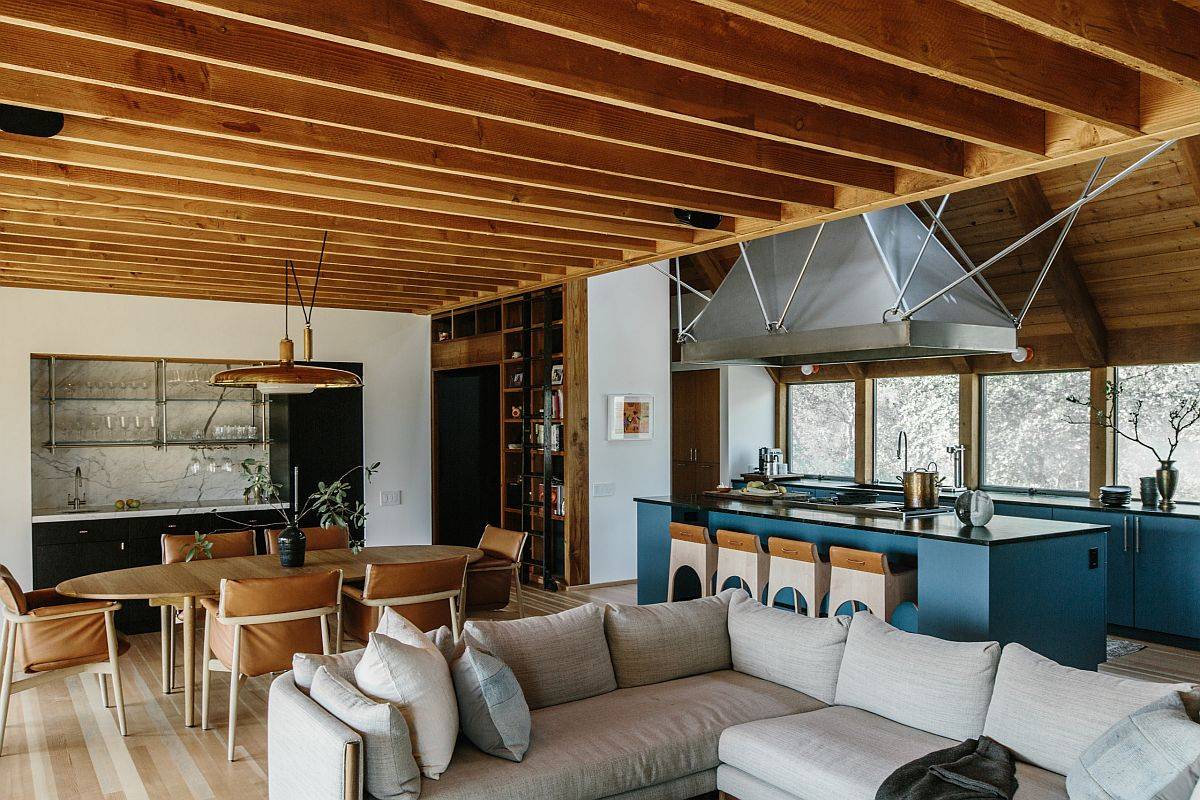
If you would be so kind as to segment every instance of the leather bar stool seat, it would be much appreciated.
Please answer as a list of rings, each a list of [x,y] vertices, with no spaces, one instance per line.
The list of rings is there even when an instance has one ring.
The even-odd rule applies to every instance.
[[[753,598],[761,602],[762,594],[767,585],[769,574],[769,556],[763,549],[761,539],[754,534],[724,530],[718,530],[716,534],[718,554],[716,589],[719,593],[730,578],[738,578]]]
[[[668,530],[671,541],[667,582],[667,602],[674,601],[676,584],[680,570],[690,568],[698,577],[701,590],[701,598],[713,595],[713,579],[717,572],[718,548],[709,537],[707,529],[701,526],[675,522],[670,522]]]
[[[820,617],[821,604],[829,590],[831,578],[831,565],[829,561],[822,559],[815,543],[771,536],[768,540],[768,550],[770,558],[769,582],[770,606],[776,606],[781,590],[790,589],[794,592],[795,612],[800,613],[800,599],[804,600],[806,616]]]
[[[831,579],[828,609],[830,616],[835,615],[839,607],[847,602],[856,601],[865,604],[872,613],[890,623],[896,608],[905,601],[917,603],[917,568],[894,568],[884,553],[835,546],[830,548]]]

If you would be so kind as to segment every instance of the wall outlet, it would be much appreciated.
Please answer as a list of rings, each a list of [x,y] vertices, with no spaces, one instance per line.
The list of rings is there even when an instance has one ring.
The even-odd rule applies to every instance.
[[[615,495],[615,483],[609,482],[604,483],[597,483],[593,484],[593,497],[610,497]]]
[[[397,506],[401,505],[401,490],[394,490],[392,491],[381,491],[380,496],[380,506]]]

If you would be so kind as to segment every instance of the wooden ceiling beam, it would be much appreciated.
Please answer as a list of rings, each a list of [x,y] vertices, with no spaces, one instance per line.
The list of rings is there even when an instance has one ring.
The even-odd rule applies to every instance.
[[[0,286],[49,290],[93,292],[115,294],[227,301],[277,305],[283,305],[283,300],[266,293],[191,286],[146,288],[140,281],[97,278],[85,278],[29,272],[0,261]],[[397,302],[357,299],[352,301],[331,300],[318,303],[318,307],[417,313],[429,310],[434,304],[422,302]]]
[[[1137,71],[949,0],[840,0],[834,3],[803,0],[783,4],[775,0],[700,0],[707,5],[837,47],[853,51],[901,67],[954,82],[1130,134],[1138,133],[1140,77]]]
[[[964,4],[1062,43],[1195,90],[1200,90],[1200,11],[1171,0],[1088,0],[1084,2],[1064,3],[1051,0],[958,0]]]
[[[183,190],[200,197],[260,196],[267,204],[302,207],[306,204],[342,204],[347,212],[357,216],[403,211],[438,213],[475,219],[521,222],[571,230],[632,235],[686,243],[696,240],[692,231],[679,224],[669,208],[606,200],[594,209],[605,213],[555,211],[488,201],[480,201],[390,187],[353,183],[346,181],[270,172],[250,166],[208,163],[186,158],[156,154],[152,156],[67,140],[8,136],[0,140],[0,159],[7,163],[21,159],[44,165],[56,172],[63,167],[76,167],[85,172],[104,172],[111,178],[120,176],[113,185],[142,186],[168,186],[179,184]]]
[[[38,240],[79,242],[81,246],[101,247],[108,245],[138,249],[145,252],[186,253],[200,259],[237,258],[241,263],[265,265],[279,270],[284,259],[291,260],[297,265],[316,265],[320,251],[273,252],[261,248],[218,245],[212,243],[157,239],[147,236],[80,231],[35,225],[11,224],[0,214],[0,238],[10,241],[17,240],[34,243]],[[463,266],[478,267],[479,273],[461,276],[464,282],[471,278],[487,283],[487,278],[497,279],[497,285],[514,285],[522,281],[541,281],[555,275],[563,275],[563,271],[543,272],[534,264],[493,263],[459,255],[436,255],[425,253],[396,254],[386,259],[342,252],[334,246],[325,250],[324,262],[332,271],[342,267],[370,267],[381,270],[441,270],[450,277],[457,274],[451,271]]]
[[[692,242],[692,232],[679,228],[578,217],[570,218],[572,227],[558,227],[547,222],[565,222],[553,214],[534,214],[538,221],[486,218],[465,214],[421,211],[385,205],[257,189],[80,166],[61,162],[4,155],[13,148],[0,146],[0,177],[26,181],[25,192],[30,192],[34,182],[91,188],[97,192],[115,191],[119,195],[127,192],[173,198],[186,201],[215,202],[270,210],[311,212],[330,218],[411,224],[475,232],[516,233],[521,230],[531,237],[559,241],[583,241],[605,244],[614,236],[669,240],[679,243]],[[342,229],[342,223],[328,224],[327,229]]]
[[[519,65],[557,50],[570,55],[571,63],[586,63],[589,53],[576,42],[762,89],[935,133],[1038,156],[1045,152],[1045,113],[1024,104],[888,64],[747,19],[732,24],[727,13],[683,0],[657,0],[652,4],[623,5],[621,14],[612,14],[610,7],[581,0],[437,0],[439,4],[494,20],[493,37],[506,30],[500,23],[510,23],[559,37],[534,52],[497,62],[489,68],[511,79],[521,78]],[[260,0],[213,0],[186,3],[193,8],[227,15],[245,36],[248,17],[268,25],[302,27],[331,41],[353,41],[363,47],[483,72],[470,61],[470,53],[450,51],[440,37],[435,43],[427,32],[444,28],[429,25],[425,3],[411,0],[399,14],[390,0],[347,0],[315,17],[308,9]],[[556,88],[581,90],[577,70],[557,77]],[[364,25],[371,41],[364,43]]]
[[[1080,270],[1065,245],[1059,252],[1047,276],[1047,281],[1069,325],[1082,355],[1093,367],[1107,364],[1107,330]],[[1030,175],[1001,184],[1023,228],[1031,230],[1052,217],[1054,213],[1036,176]],[[1026,245],[1044,262],[1050,251],[1051,232],[1047,231]]]
[[[282,31],[221,20],[222,31],[213,32],[211,16],[149,3],[160,15],[134,7],[98,7],[97,0],[76,0],[88,23],[75,27],[59,6],[30,8],[0,0],[0,38],[13,44],[0,53],[0,63],[14,69],[203,101],[236,109],[228,133],[256,134],[255,123],[243,124],[244,113],[265,112],[363,130],[366,123],[376,131],[424,141],[723,191],[776,192],[786,178],[805,178],[889,191],[895,182],[892,165],[775,141],[650,112],[664,104],[636,110],[459,72]],[[934,136],[937,148],[922,164],[934,172],[956,174],[962,170],[961,146]],[[65,48],[78,55],[70,60],[54,59],[50,54]],[[229,34],[257,39],[259,44],[239,44]],[[701,169],[698,160],[722,167]],[[186,31],[166,22],[175,17]],[[905,138],[889,129],[904,147]],[[757,183],[745,183],[757,171]]]
[[[263,236],[286,241],[297,239],[318,243],[327,230],[332,240],[367,249],[417,249],[439,252],[470,254],[470,250],[486,254],[520,253],[519,260],[548,262],[545,271],[565,273],[565,269],[552,266],[559,255],[594,258],[599,262],[622,260],[627,250],[466,232],[411,225],[374,224],[357,220],[265,210],[248,213],[245,208],[211,203],[177,201],[171,198],[110,192],[99,195],[96,191],[62,185],[34,186],[39,194],[32,194],[29,184],[0,177],[0,208],[58,215],[71,219],[114,221],[181,229],[199,235]],[[647,242],[628,252],[653,252],[653,242]]]
[[[624,184],[624,190],[613,197],[602,192],[570,191],[518,182],[436,171],[312,151],[301,152],[260,144],[158,129],[151,131],[142,126],[70,115],[56,140],[193,159],[197,161],[255,168],[275,173],[323,178],[537,208],[662,222],[668,218],[662,206],[692,208],[732,216],[779,220],[782,214],[781,202],[610,176],[612,182]],[[794,181],[788,202],[815,202],[832,206],[832,190],[806,181]],[[5,95],[0,74],[0,100]]]
[[[187,250],[150,249],[119,243],[91,242],[5,233],[0,233],[0,246],[9,250],[49,258],[60,255],[72,258],[96,258],[105,260],[187,267],[206,264],[225,264],[245,270],[249,274],[257,273],[275,276],[277,282],[282,278],[282,267],[279,262],[271,263],[241,255],[209,254]],[[337,263],[326,265],[333,280],[351,280],[359,276],[389,280],[401,280],[432,287],[471,291],[496,291],[543,279],[544,277],[519,278],[510,273],[499,275],[466,275],[448,271],[446,267],[436,267],[401,262],[387,267],[370,265]],[[297,270],[315,270],[315,261],[297,261]]]
[[[199,231],[171,225],[127,223],[120,221],[35,213],[9,209],[8,198],[0,197],[0,230],[58,235],[64,238],[87,240],[134,241],[148,247],[184,246],[208,252],[251,253],[275,259],[316,257],[321,249],[321,238],[284,238],[226,234],[219,232]],[[503,273],[522,265],[532,273],[543,275],[566,275],[566,266],[584,269],[595,267],[595,260],[503,251],[491,251],[442,245],[440,250],[364,247],[347,244],[332,235],[325,250],[342,258],[355,257],[388,261],[409,261],[434,264],[451,263],[447,260],[458,256],[463,264],[476,263],[484,267],[492,267]],[[542,262],[558,258],[558,262]]]

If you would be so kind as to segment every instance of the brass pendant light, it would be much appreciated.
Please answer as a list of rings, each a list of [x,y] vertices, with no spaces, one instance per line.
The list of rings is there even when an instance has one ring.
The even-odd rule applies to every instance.
[[[323,240],[311,297],[306,308],[294,263],[290,260],[284,261],[285,311],[284,338],[279,342],[279,363],[234,368],[215,373],[208,382],[213,386],[240,388],[255,388],[263,394],[307,394],[319,388],[362,388],[361,378],[350,371],[295,363],[293,341],[288,337],[289,278],[294,282],[300,307],[305,319],[303,339],[305,361],[311,361],[313,354],[313,339],[311,319],[320,277],[327,236],[327,231]]]

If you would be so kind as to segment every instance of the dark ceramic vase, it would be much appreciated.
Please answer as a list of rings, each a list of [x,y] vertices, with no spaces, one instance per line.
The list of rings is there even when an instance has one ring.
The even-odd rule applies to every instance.
[[[306,548],[306,536],[301,530],[293,525],[288,525],[280,534],[278,541],[280,563],[282,567],[300,567],[304,565]]]

